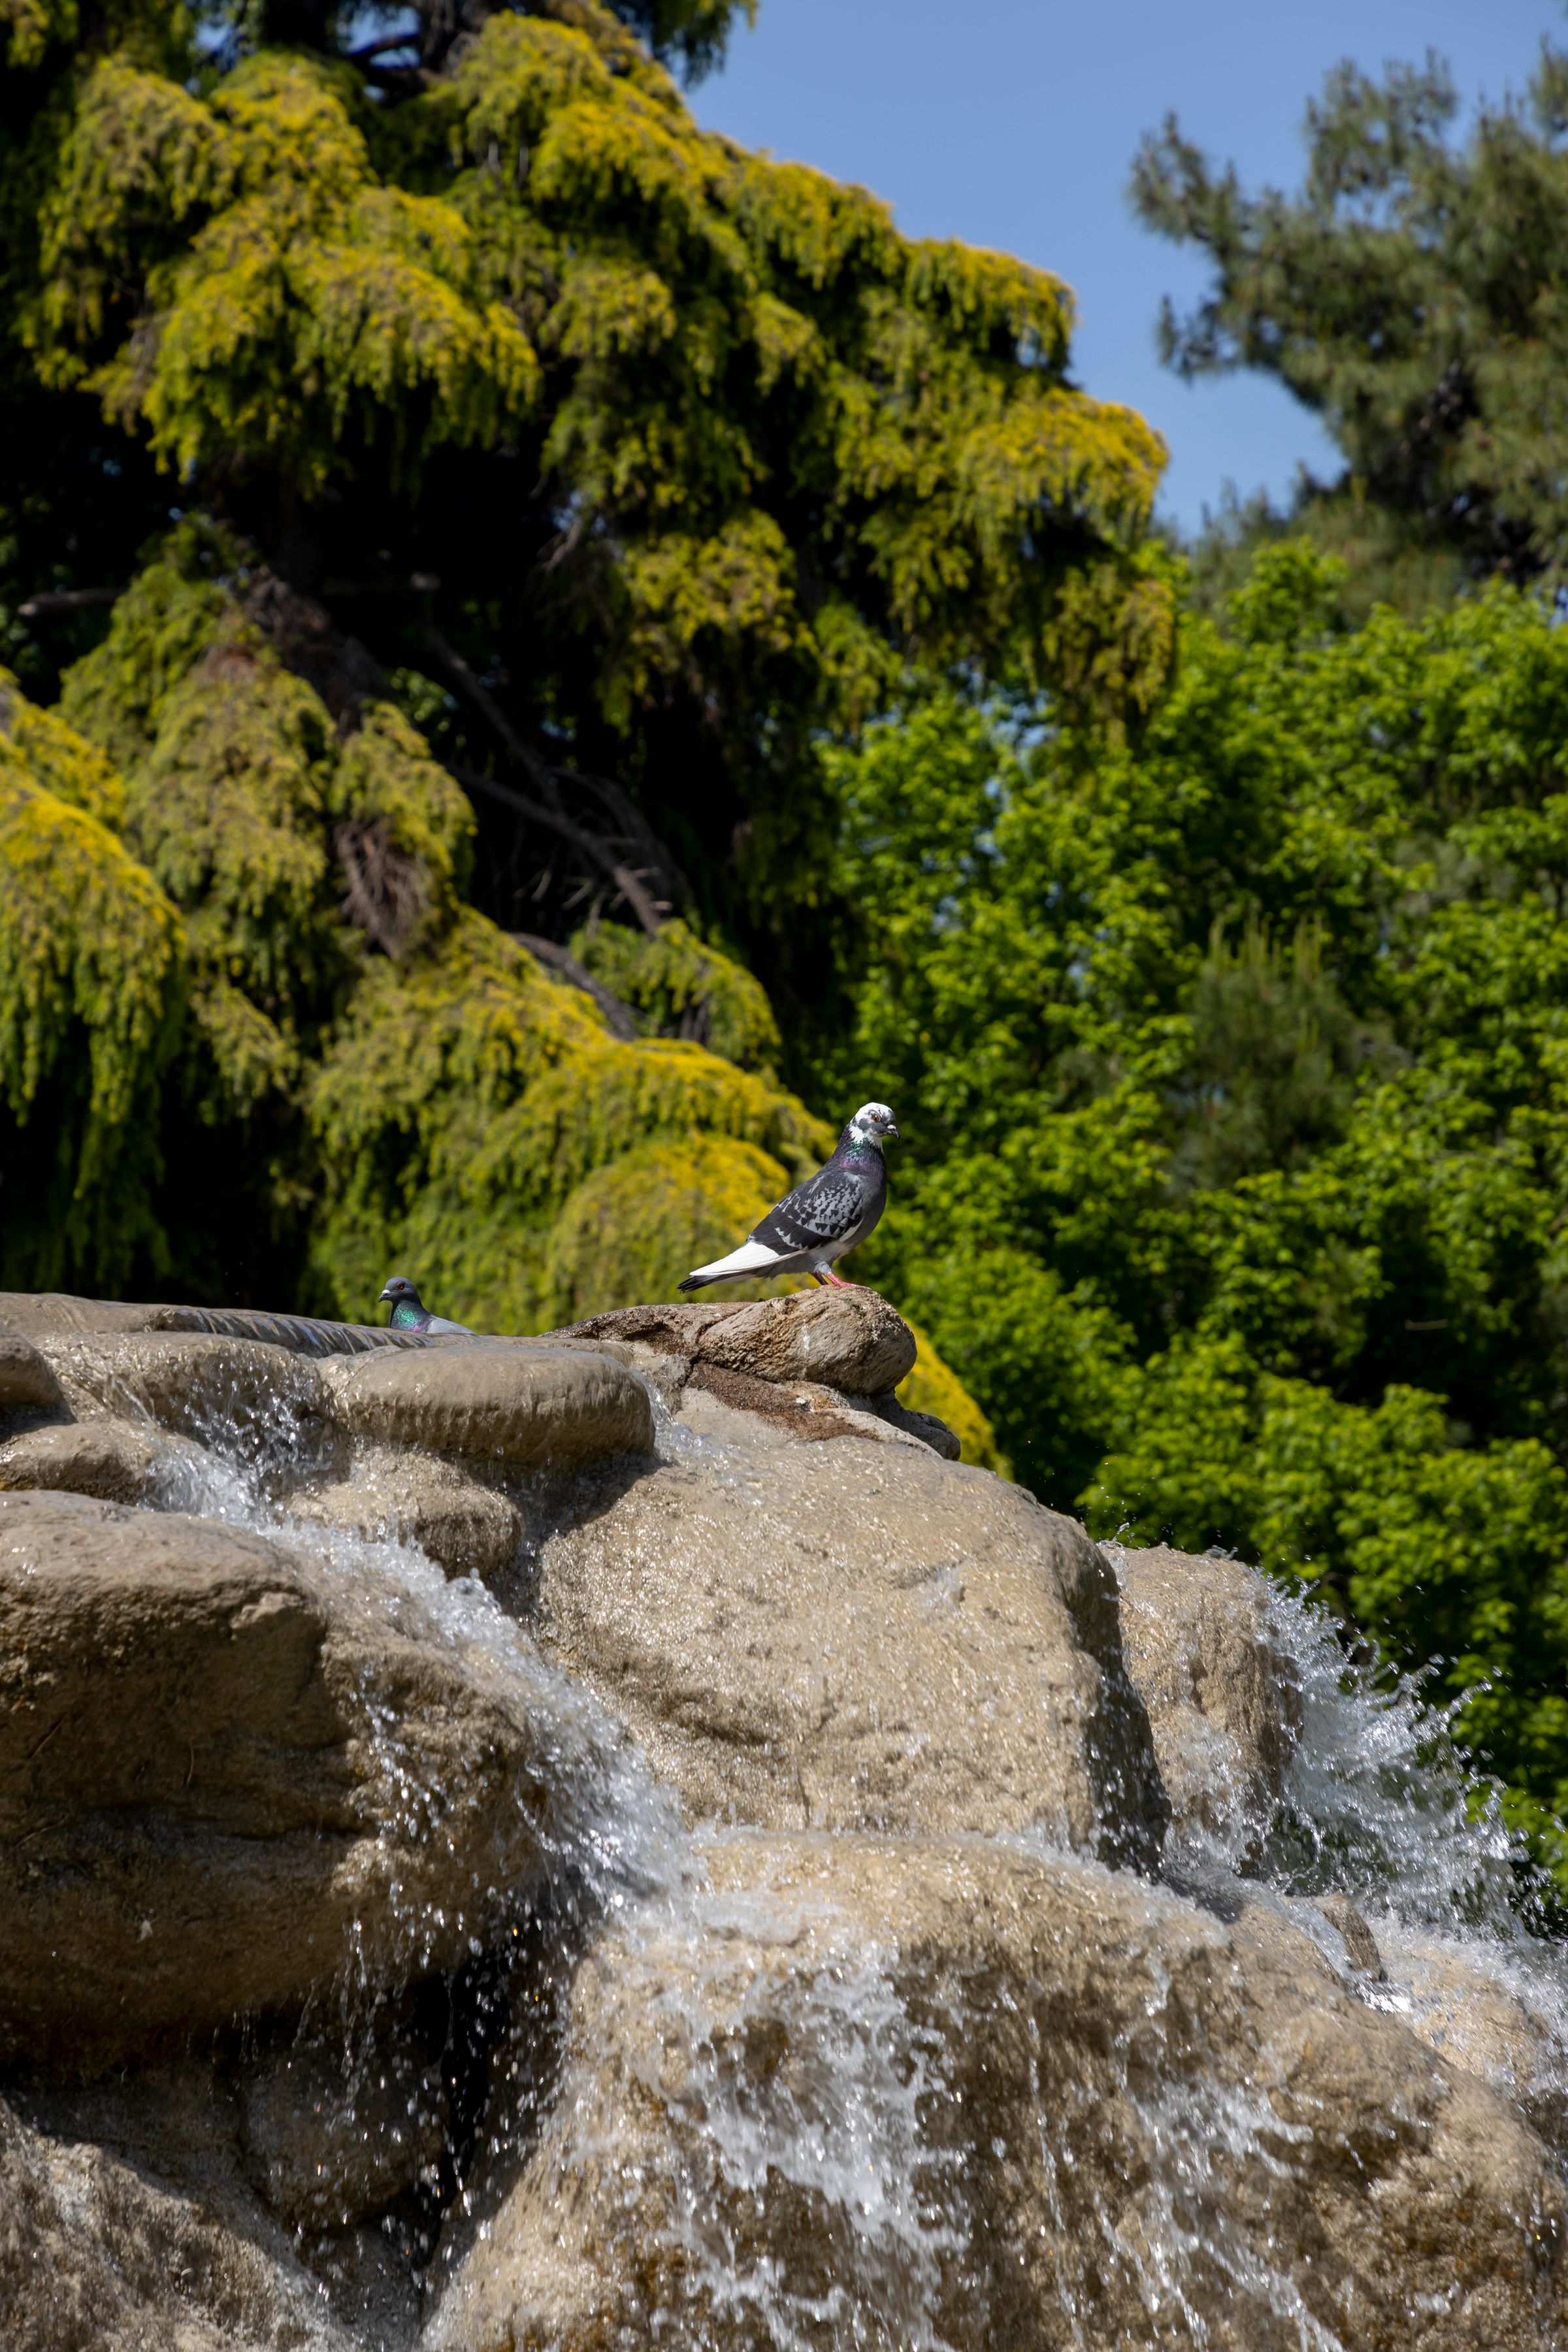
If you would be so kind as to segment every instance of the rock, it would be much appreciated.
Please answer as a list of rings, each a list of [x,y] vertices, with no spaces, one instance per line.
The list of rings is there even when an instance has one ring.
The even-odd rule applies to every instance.
[[[0,1325],[35,1338],[76,1332],[103,1334],[150,1333],[195,1333],[257,1340],[310,1356],[361,1352],[373,1348],[401,1348],[424,1344],[417,1337],[377,1326],[369,1327],[252,1309],[207,1308],[179,1305],[100,1301],[57,1293],[0,1293]]]
[[[444,1340],[419,1351],[381,1353],[325,1362],[319,1371],[338,1424],[355,1437],[420,1446],[514,1471],[574,1467],[605,1455],[652,1448],[652,1417],[647,1392],[633,1372],[609,1357],[588,1348]]]
[[[57,2139],[33,2129],[0,2100],[0,2336],[9,2352],[348,2352],[360,2342],[322,2309],[319,2283],[302,2268],[283,2233],[256,2209],[228,2219],[200,2191],[173,2188],[99,2146]]]
[[[814,1381],[854,1396],[880,1397],[892,1391],[913,1368],[917,1351],[914,1338],[895,1310],[873,1290],[855,1286],[788,1295],[740,1305],[702,1332],[697,1351],[700,1360],[776,1381]]]
[[[1430,1929],[1409,1927],[1391,1920],[1380,1923],[1379,1947],[1396,2011],[1409,2029],[1451,2065],[1468,2069],[1515,2101],[1560,2144],[1563,2144],[1564,2092],[1568,2085],[1568,2034],[1560,1986],[1532,1986],[1522,1955],[1511,1968],[1506,1952],[1488,1953],[1493,1966],[1482,1967],[1473,1950]]]
[[[1122,1635],[1128,1672],[1147,1706],[1161,1773],[1172,1804],[1173,1835],[1184,1843],[1216,1845],[1236,1867],[1254,1863],[1284,1792],[1285,1773],[1300,1726],[1300,1700],[1290,1664],[1270,1636],[1270,1589],[1258,1573],[1223,1557],[1186,1555],[1164,1547],[1133,1549],[1107,1546],[1121,1590]]]
[[[130,1303],[100,1301],[52,1292],[28,1293],[0,1292],[0,1326],[31,1338],[76,1332],[121,1333],[142,1331],[152,1328],[152,1319],[161,1311],[158,1307]]]
[[[497,2180],[482,2233],[453,2228],[430,2352],[547,2344],[556,2352],[668,2341],[732,2352],[763,2342],[1082,2347],[1087,2352],[1203,2342],[1215,2352],[1380,2351],[1395,2343],[1416,2352],[1539,2352],[1568,2326],[1568,2200],[1545,2147],[1501,2101],[1337,1984],[1311,1947],[1281,1921],[1264,1943],[1164,1892],[1083,1863],[964,1841],[731,1837],[706,1846],[707,1885],[633,1915],[588,1954],[573,1987],[563,2081],[541,2138],[510,2184]]]
[[[775,1382],[815,1381],[858,1398],[881,1398],[896,1388],[915,1365],[917,1350],[914,1336],[888,1302],[865,1286],[851,1286],[792,1294],[743,1304],[647,1305],[608,1312],[552,1337],[638,1341],[694,1360]]]
[[[81,1419],[139,1412],[163,1428],[225,1450],[295,1444],[301,1425],[320,1424],[327,1406],[318,1366],[292,1351],[259,1342],[200,1334],[89,1333],[43,1337],[39,1349],[58,1379],[73,1412]]]
[[[547,1650],[604,1697],[680,1792],[689,1816],[763,1825],[998,1832],[1039,1828],[1062,1842],[1151,1864],[1158,1853],[1164,1811],[1142,1708],[1121,1672],[1113,1578],[1103,1556],[1079,1528],[986,1473],[942,1461],[922,1444],[850,1433],[833,1444],[801,1444],[777,1424],[690,1387],[681,1402],[684,1426],[719,1440],[595,1500],[580,1524],[551,1533],[540,1549],[536,1623]]]
[[[535,1864],[550,1778],[560,1779],[563,1731],[523,1677],[474,1649],[458,1650],[406,1596],[396,1605],[282,1545],[226,1525],[36,1492],[0,1496],[0,2058],[98,2064],[137,2053],[168,2032],[203,2034],[241,2012],[298,2005],[349,1962],[369,1985],[448,1964]]]
[[[1385,1974],[1378,1945],[1363,1915],[1346,1895],[1330,1893],[1313,1898],[1315,1908],[1333,1927],[1342,1940],[1352,1970],[1381,1981]]]
[[[472,1477],[456,1465],[430,1455],[371,1447],[355,1462],[351,1478],[323,1486],[297,1489],[287,1501],[289,1515],[330,1527],[356,1530],[373,1538],[397,1537],[416,1544],[452,1576],[492,1577],[513,1558],[525,1532],[522,1510],[507,1496]]]
[[[0,1328],[0,1411],[55,1407],[62,1402],[62,1393],[53,1371],[34,1345],[21,1334]]]
[[[127,1421],[107,1417],[91,1421],[45,1423],[0,1443],[0,1490],[54,1489],[118,1502],[136,1502],[144,1498],[153,1487],[156,1449],[144,1430]]]
[[[372,2053],[346,2068],[342,2052],[303,2042],[275,2053],[251,2074],[241,2095],[242,2129],[248,2177],[267,2204],[291,2226],[319,2231],[346,2228],[384,2210],[424,2175],[433,2177],[447,2144],[449,2123],[440,2070],[395,2044]]]

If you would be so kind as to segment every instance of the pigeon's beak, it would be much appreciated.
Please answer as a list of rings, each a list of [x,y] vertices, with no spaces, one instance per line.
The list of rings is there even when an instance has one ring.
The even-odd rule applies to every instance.
[[[890,1139],[900,1139],[900,1131],[895,1122],[889,1121],[885,1131],[886,1137]]]
[[[378,1296],[377,1303],[382,1303],[389,1300],[391,1294],[391,1287],[388,1284]]]

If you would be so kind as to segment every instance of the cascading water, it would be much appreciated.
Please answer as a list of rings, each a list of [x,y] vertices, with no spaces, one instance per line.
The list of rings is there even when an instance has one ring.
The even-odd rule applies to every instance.
[[[954,2352],[976,2294],[967,2175],[994,2156],[931,2126],[960,2097],[951,2053],[965,2020],[941,2032],[910,2000],[895,1956],[812,1895],[737,1892],[724,1882],[725,1832],[685,1831],[676,1805],[603,1706],[549,1662],[482,1583],[447,1576],[411,1542],[335,1532],[290,1509],[289,1496],[318,1469],[311,1428],[291,1407],[285,1389],[262,1413],[210,1402],[182,1438],[159,1435],[158,1503],[288,1541],[419,1637],[483,1659],[549,1732],[543,1885],[514,1890],[519,1942],[557,1939],[556,1965],[612,1932],[619,1938],[622,1996],[645,2016],[647,2086],[679,2119],[678,2171],[660,2226],[681,2288],[679,2305],[644,2314],[651,2340],[822,2352],[861,2347]],[[1430,2013],[1445,1958],[1534,2022],[1531,2057],[1498,2061],[1497,2078],[1543,2118],[1568,2107],[1568,2060],[1542,2059],[1541,2043],[1568,2054],[1568,1974],[1557,1948],[1527,1932],[1515,1909],[1516,1856],[1493,1800],[1467,1778],[1444,1726],[1410,1688],[1347,1666],[1331,1632],[1307,1604],[1278,1594],[1268,1601],[1268,1636],[1300,1697],[1300,1724],[1281,1801],[1262,1823],[1214,1808],[1207,1827],[1174,1837],[1167,1861],[1173,1892],[1145,1890],[1151,1946],[1184,1894],[1221,1915],[1241,1898],[1274,1904],[1343,1969],[1344,1937],[1310,1898],[1349,1895],[1375,1930],[1385,1977],[1348,1976],[1361,2000],[1412,2020]],[[1337,2343],[1237,2206],[1236,2185],[1250,2174],[1290,2174],[1300,2132],[1243,2084],[1165,2062],[1193,2031],[1152,1965],[1141,2021],[1109,2075],[1066,2086],[1032,2020],[1026,2032],[1036,2166],[1059,2242],[1051,2273],[1055,2318],[1041,2341],[1089,2345],[1107,2279],[1123,2280],[1149,2316],[1150,2342],[1334,2352]],[[422,2253],[489,2230],[500,2184],[525,2156],[551,2093],[513,2019],[480,2026],[484,2079]],[[339,2040],[344,2106],[368,2102],[385,2021],[376,1996],[350,1974],[300,2032]],[[1076,2151],[1113,2095],[1140,2141],[1141,2186],[1118,2206],[1084,2184]],[[675,1419],[652,1391],[661,1454],[711,1477],[746,1484],[743,1466]],[[780,2260],[766,2217],[779,2206],[808,2213],[816,2264]],[[424,1788],[407,1783],[405,1832],[438,1836]],[[771,1963],[810,1930],[813,1961],[780,1975]],[[1087,1883],[1097,1866],[1038,1847]],[[387,1726],[384,1777],[398,1783],[395,1732]],[[411,1972],[417,1972],[421,1920],[407,1919]],[[759,2067],[752,2043],[773,2038],[781,2056]],[[1212,2315],[1225,2304],[1239,2317],[1216,2337]]]

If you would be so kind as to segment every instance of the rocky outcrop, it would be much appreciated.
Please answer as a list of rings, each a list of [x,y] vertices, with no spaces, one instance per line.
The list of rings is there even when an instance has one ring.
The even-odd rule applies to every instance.
[[[540,1636],[551,1655],[593,1687],[634,1732],[659,1772],[679,1788],[689,1818],[775,1827],[1010,1832],[1037,1829],[1068,1844],[1151,1865],[1158,1853],[1164,1811],[1143,1711],[1121,1668],[1113,1576],[1080,1528],[988,1474],[942,1461],[922,1444],[881,1445],[851,1430],[831,1444],[801,1444],[779,1423],[689,1386],[681,1402],[682,1425],[712,1444],[655,1467],[542,1543],[534,1599]]]
[[[1284,1776],[1300,1725],[1300,1700],[1289,1662],[1270,1633],[1268,1586],[1256,1571],[1217,1555],[1192,1556],[1162,1546],[1138,1550],[1107,1546],[1120,1587],[1122,1637],[1128,1671],[1147,1707],[1176,1838],[1215,1845],[1238,1864],[1254,1861],[1284,1792]]]
[[[0,2336],[31,2352],[759,2352],[767,2345],[1321,2352],[1568,2352],[1568,2205],[1540,2131],[1568,2147],[1568,2051],[1526,1968],[1331,1889],[1333,1820],[1302,1875],[1266,1884],[1285,1828],[1314,1835],[1300,1756],[1323,1707],[1265,1585],[1234,1562],[1100,1547],[1017,1488],[951,1460],[948,1433],[890,1399],[909,1336],[880,1300],[851,1290],[731,1307],[643,1307],[537,1340],[335,1341],[345,1326],[46,1301],[0,1355]]]
[[[477,1927],[496,1917],[496,1891],[527,1883],[546,1799],[540,1766],[556,1737],[479,1658],[460,1654],[407,1602],[394,1612],[277,1543],[216,1524],[49,1495],[0,1495],[0,2051],[8,2058],[100,2063],[137,2054],[167,2032],[201,2033],[248,2011],[300,2003],[353,1959],[369,1979],[397,1980],[465,1953]]]
[[[443,1340],[419,1351],[369,1355],[323,1363],[320,1375],[336,1423],[353,1437],[427,1448],[515,1472],[574,1468],[608,1454],[649,1450],[654,1433],[647,1391],[627,1369],[599,1350],[525,1344]]]
[[[1302,2344],[1537,2352],[1568,2324],[1564,2187],[1539,2141],[1500,2099],[1339,1987],[1311,1945],[1283,1924],[1266,1940],[1121,1874],[974,1843],[838,1837],[731,1840],[707,1847],[705,1891],[605,1937],[577,1974],[562,2085],[541,2142],[476,2239],[456,2240],[429,2342],[449,2352],[500,2343],[581,2352],[613,2342],[680,2341],[723,2352],[771,2340],[806,2340],[826,2294],[844,2343],[1079,2346],[1091,2352],[1196,2342],[1222,2352],[1281,2352]]]

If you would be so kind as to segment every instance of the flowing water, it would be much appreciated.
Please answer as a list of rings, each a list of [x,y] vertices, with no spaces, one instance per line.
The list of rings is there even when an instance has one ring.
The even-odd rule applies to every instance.
[[[725,1886],[722,1832],[693,1835],[606,1710],[552,1664],[480,1583],[447,1577],[411,1543],[335,1533],[289,1513],[288,1493],[311,1466],[310,1429],[281,1398],[268,1412],[237,1419],[218,1403],[186,1438],[160,1438],[160,1503],[288,1541],[412,1629],[504,1676],[533,1720],[550,1725],[545,1887],[519,1892],[519,1939],[569,1959],[613,1937],[624,1998],[647,2025],[639,2047],[648,2092],[673,2120],[658,2219],[679,2297],[643,2315],[642,2341],[794,2352],[953,2352],[984,2340],[969,2243],[975,2166],[990,2158],[931,2121],[954,2095],[954,2053],[964,2027],[911,2005],[893,1953],[817,1902],[809,1966],[798,1962],[804,1897]],[[1299,1692],[1300,1724],[1283,1801],[1266,1822],[1237,1819],[1171,1844],[1167,1888],[1144,1892],[1152,1934],[1191,1897],[1220,1917],[1240,1894],[1276,1905],[1343,1970],[1350,1957],[1341,1933],[1310,1898],[1348,1895],[1373,1929],[1385,1967],[1383,1979],[1347,1973],[1360,1999],[1440,2032],[1444,2015],[1468,2031],[1477,1990],[1496,2007],[1489,2071],[1547,2125],[1568,2109],[1568,1973],[1561,1948],[1530,1934],[1518,1913],[1518,1858],[1491,1794],[1468,1779],[1444,1727],[1410,1685],[1347,1664],[1331,1629],[1304,1602],[1279,1594],[1268,1604],[1268,1639]],[[1050,2278],[1061,2344],[1093,2344],[1096,2301],[1119,2283],[1148,2315],[1150,2343],[1332,2352],[1339,2340],[1305,2305],[1285,2265],[1233,2208],[1232,2185],[1248,2169],[1290,2171],[1293,2135],[1246,2084],[1149,2063],[1173,2038],[1156,1968],[1141,2026],[1111,2088],[1142,2147],[1142,2183],[1131,2201],[1086,2182],[1079,2155],[1108,2092],[1103,2079],[1065,2091],[1032,2024],[1034,2168],[1058,2241]],[[480,2033],[515,2045],[469,2118],[466,2142],[435,2168],[429,2243],[484,2242],[506,2183],[542,2137],[558,2084],[477,2000]],[[359,2097],[384,2020],[353,1976],[301,2031],[342,2037],[346,2098]],[[655,1397],[660,1450],[721,1479],[744,1468],[672,1419]],[[787,2208],[826,2256],[814,2266],[790,2256],[773,2221]],[[745,2056],[760,2034],[785,2055],[761,2068]],[[1212,2315],[1228,2304],[1240,2332],[1215,2338]]]

